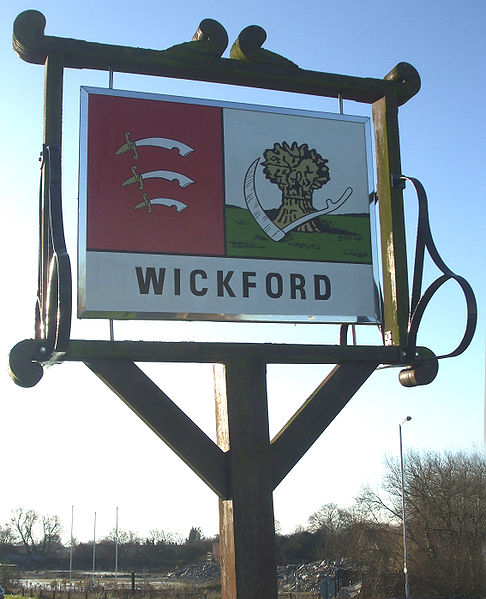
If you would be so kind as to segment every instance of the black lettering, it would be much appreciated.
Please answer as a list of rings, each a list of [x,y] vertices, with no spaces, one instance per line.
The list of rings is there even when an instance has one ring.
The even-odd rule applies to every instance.
[[[137,266],[135,267],[139,289],[140,294],[148,294],[152,285],[154,293],[158,295],[161,295],[163,291],[166,268],[158,268],[158,277],[154,267],[149,267],[145,268],[145,275],[143,267]]]
[[[331,294],[331,283],[329,277],[325,275],[314,275],[314,284],[315,300],[326,300],[330,298]],[[324,290],[322,290],[322,285],[324,285]]]
[[[278,298],[282,296],[283,290],[283,283],[282,276],[278,273],[268,273],[266,277],[266,292],[269,297],[274,298]],[[272,279],[276,280],[277,287],[275,293],[272,289]]]
[[[300,293],[300,299],[306,299],[305,284],[305,277],[300,274],[290,273],[290,289],[291,299],[296,299],[298,290]]]
[[[235,294],[231,287],[230,288],[229,282],[231,278],[235,271],[228,271],[224,276],[224,271],[218,270],[217,273],[217,293],[218,297],[224,297],[224,291],[231,297],[235,297]]]
[[[174,272],[174,295],[179,296],[180,296],[180,269],[175,267]]]
[[[207,273],[203,270],[195,270],[190,273],[190,289],[192,294],[198,296],[202,296],[206,294],[208,290],[206,286],[199,289],[196,286],[196,277],[198,276],[205,280],[207,277]]]
[[[254,277],[256,276],[256,272],[248,272],[244,271],[242,274],[243,293],[243,297],[249,297],[249,289],[251,288],[255,288],[257,284],[253,281],[249,281],[250,277]]]

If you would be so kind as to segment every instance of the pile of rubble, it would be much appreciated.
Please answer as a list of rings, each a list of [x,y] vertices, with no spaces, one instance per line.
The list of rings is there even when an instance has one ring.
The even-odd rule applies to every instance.
[[[325,576],[330,577],[338,582],[340,587],[345,586],[351,582],[343,575],[348,573],[342,566],[330,561],[326,560],[322,561],[305,564],[279,566],[278,571],[279,587],[284,591],[318,591],[320,587],[320,581]]]
[[[215,561],[208,561],[202,562],[195,563],[178,570],[173,571],[166,576],[173,577],[183,580],[195,582],[211,581],[220,579],[220,565]]]
[[[323,596],[335,596],[339,599],[352,599],[360,593],[361,587],[361,581],[357,580],[357,575],[351,563],[344,560],[338,562],[326,560],[304,564],[282,566],[278,568],[279,588],[283,591],[321,592]],[[329,595],[324,593],[327,584],[327,591]]]
[[[317,562],[282,566],[278,567],[279,588],[283,591],[311,591],[318,592],[323,577],[330,577],[336,583],[336,591],[350,587],[355,582],[350,565],[343,562],[338,563],[325,560]],[[213,561],[194,563],[182,569],[171,572],[168,576],[187,581],[196,582],[217,581],[220,577],[220,569],[219,562]]]

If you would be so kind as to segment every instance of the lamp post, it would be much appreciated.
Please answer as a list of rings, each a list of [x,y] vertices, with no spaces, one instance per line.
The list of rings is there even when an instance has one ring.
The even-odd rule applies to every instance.
[[[73,555],[73,533],[74,511],[74,505],[72,505],[71,516],[71,527],[70,542],[69,563],[69,582],[71,586],[72,581],[72,577]]]
[[[96,545],[96,512],[94,512],[94,521],[93,538],[92,559],[92,584],[94,588],[95,580],[95,573]]]
[[[405,491],[404,478],[404,464],[403,459],[402,436],[402,424],[411,420],[411,416],[407,416],[399,425],[400,456],[401,482],[402,506],[403,528],[403,537],[404,559],[404,566],[403,568],[405,584],[405,595],[406,599],[410,599],[410,592],[408,574],[408,564],[407,541],[406,516]]]
[[[115,540],[115,587],[117,587],[118,577],[118,551],[119,539],[118,518],[118,507],[116,507],[116,519]]]

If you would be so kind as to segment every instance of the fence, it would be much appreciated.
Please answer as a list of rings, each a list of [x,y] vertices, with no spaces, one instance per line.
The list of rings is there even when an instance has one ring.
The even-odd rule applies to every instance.
[[[217,599],[221,597],[220,591],[201,589],[182,590],[168,589],[153,589],[149,590],[137,589],[133,590],[129,589],[92,589],[88,588],[81,590],[60,590],[55,588],[41,587],[23,587],[21,586],[11,590],[13,593],[34,599]],[[319,599],[319,594],[314,592],[305,592],[287,591],[285,592],[279,592],[279,599]]]
[[[210,599],[217,596],[213,592],[205,589],[182,590],[166,589],[145,591],[137,589],[133,591],[129,589],[118,590],[108,589],[93,589],[87,588],[83,590],[74,590],[70,589],[66,590],[52,589],[44,587],[37,588],[33,587],[26,588],[22,587],[17,587],[14,592],[25,597],[29,597],[33,599],[143,599]]]

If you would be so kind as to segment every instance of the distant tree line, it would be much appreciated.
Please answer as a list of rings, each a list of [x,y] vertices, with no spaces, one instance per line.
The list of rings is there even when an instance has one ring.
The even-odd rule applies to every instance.
[[[113,530],[105,537],[96,541],[95,558],[96,569],[109,571],[114,570],[116,544],[119,569],[127,571],[148,569],[161,570],[170,570],[198,560],[205,559],[212,550],[215,539],[205,538],[199,528],[192,527],[187,538],[183,539],[157,529],[151,530],[146,538],[142,538],[131,531]],[[70,545],[63,544],[61,537],[63,530],[60,519],[56,516],[44,516],[31,509],[17,508],[8,522],[0,528],[0,562],[11,562],[25,568],[43,568],[67,570],[69,566],[71,549]],[[73,539],[73,570],[91,570],[93,563],[93,542],[79,542]]]
[[[407,516],[409,580],[412,597],[471,598],[486,597],[486,455],[482,452],[410,453],[406,456],[405,481]],[[277,534],[277,555],[279,564],[295,564],[326,560],[345,565],[353,574],[353,579],[363,581],[361,596],[365,598],[404,597],[402,517],[400,464],[392,460],[388,462],[380,493],[365,487],[351,508],[341,508],[334,504],[325,504],[309,518],[307,525],[288,535]],[[62,526],[58,517],[42,516],[32,510],[15,509],[9,522],[0,527],[0,562],[11,561],[29,567],[43,565],[50,568],[67,569],[69,561],[69,548],[61,543]],[[160,530],[153,530],[143,539],[130,532],[119,531],[119,570],[154,570],[164,572],[207,557],[217,539],[203,537],[199,528],[193,527],[186,539],[182,540]],[[115,530],[96,544],[96,567],[105,570],[114,570]],[[75,569],[90,569],[92,565],[92,543],[74,543],[73,565]]]

